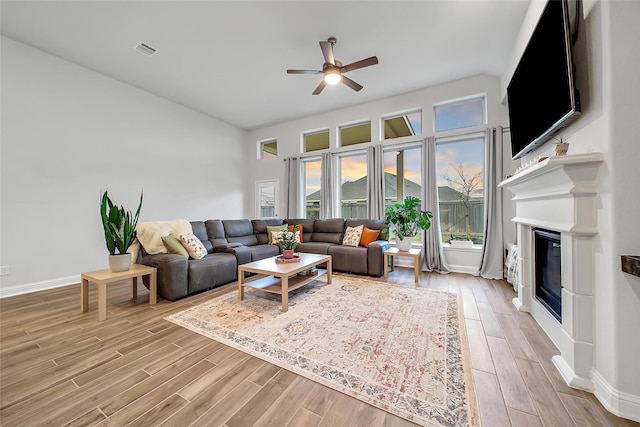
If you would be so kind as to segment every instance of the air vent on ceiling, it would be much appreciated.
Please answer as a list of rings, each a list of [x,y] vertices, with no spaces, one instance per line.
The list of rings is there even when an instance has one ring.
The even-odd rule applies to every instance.
[[[156,49],[149,45],[143,42],[139,42],[135,47],[136,50],[148,56],[151,56],[157,52],[157,49]]]

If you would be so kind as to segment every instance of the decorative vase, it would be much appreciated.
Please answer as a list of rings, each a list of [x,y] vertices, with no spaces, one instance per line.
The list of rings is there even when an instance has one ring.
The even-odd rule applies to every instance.
[[[400,251],[404,252],[408,252],[411,248],[413,241],[413,237],[411,236],[404,236],[403,241],[398,238],[396,238],[396,246]]]
[[[556,156],[562,156],[567,154],[569,146],[569,143],[557,143],[555,149]]]
[[[294,250],[292,249],[283,249],[283,254],[282,254],[284,259],[292,259],[294,256]]]
[[[109,255],[109,265],[111,272],[120,272],[129,271],[131,264],[131,253],[124,253],[126,254]]]

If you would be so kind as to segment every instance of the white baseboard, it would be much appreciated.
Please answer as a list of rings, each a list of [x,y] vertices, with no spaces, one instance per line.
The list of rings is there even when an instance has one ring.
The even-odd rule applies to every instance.
[[[631,394],[617,390],[610,385],[599,372],[594,369],[591,373],[591,378],[595,387],[594,394],[607,410],[618,416],[638,422],[640,422],[640,396]]]
[[[2,298],[24,294],[54,288],[75,284],[79,284],[81,280],[79,275],[78,275],[42,281],[6,287],[0,287],[0,298]]]

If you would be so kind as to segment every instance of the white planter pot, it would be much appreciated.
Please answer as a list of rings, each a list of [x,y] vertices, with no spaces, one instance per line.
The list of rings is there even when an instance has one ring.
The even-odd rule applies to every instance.
[[[413,242],[413,237],[411,236],[405,236],[402,241],[398,238],[396,238],[396,246],[400,251],[407,252],[410,250]]]
[[[130,252],[125,254],[109,255],[109,264],[111,272],[118,272],[129,271],[131,264],[131,256]]]

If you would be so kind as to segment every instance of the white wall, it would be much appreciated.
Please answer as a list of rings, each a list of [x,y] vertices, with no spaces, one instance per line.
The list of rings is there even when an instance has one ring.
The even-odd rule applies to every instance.
[[[598,176],[598,223],[599,233],[595,239],[594,350],[595,369],[592,375],[598,397],[611,412],[640,421],[640,368],[638,364],[640,345],[640,278],[621,272],[620,255],[640,255],[640,186],[640,106],[640,29],[637,24],[640,20],[640,2],[592,1],[585,3],[574,51],[577,85],[581,93],[582,114],[578,120],[561,133],[570,140],[569,154],[602,152],[605,159]],[[524,158],[523,163],[535,157],[553,155],[553,144],[548,142]],[[532,2],[529,12],[541,13],[540,2]],[[505,86],[511,77],[508,73],[501,81]],[[520,55],[523,45],[514,50],[514,56]],[[523,29],[524,33],[531,34],[532,27]]]
[[[246,133],[234,127],[3,36],[1,42],[2,65],[1,196],[1,266],[10,265],[10,275],[1,277],[0,295],[7,295],[69,283],[78,283],[79,273],[107,267],[107,254],[99,214],[99,198],[106,188],[114,200],[135,210],[142,189],[144,193],[141,221],[185,218],[191,220],[242,217],[246,209],[244,162]]]
[[[501,104],[500,85],[499,79],[483,75],[447,83],[353,107],[334,111],[253,131],[248,134],[248,151],[250,175],[247,190],[249,194],[253,194],[256,180],[279,179],[281,188],[280,217],[286,216],[286,195],[283,158],[301,156],[301,132],[329,127],[332,151],[338,151],[336,135],[338,127],[346,123],[367,120],[371,120],[373,141],[379,144],[380,126],[380,117],[391,113],[422,107],[423,136],[416,138],[400,138],[382,143],[393,145],[401,142],[418,141],[425,137],[433,134],[433,103],[479,94],[486,94],[487,98],[489,126],[494,127],[508,124],[507,109]],[[278,159],[257,160],[256,142],[270,138],[278,138]],[[477,270],[478,258],[461,252],[456,259],[467,271]],[[510,221],[511,216],[505,215],[505,242],[512,243],[515,239],[515,229]],[[511,166],[510,155],[508,150],[505,154],[505,165],[512,173],[515,168]],[[250,213],[255,212],[255,201],[250,197]],[[509,147],[508,135],[504,146]],[[482,126],[475,130],[484,130],[487,126]],[[324,93],[319,96],[331,96]],[[468,259],[465,266],[464,258]]]

